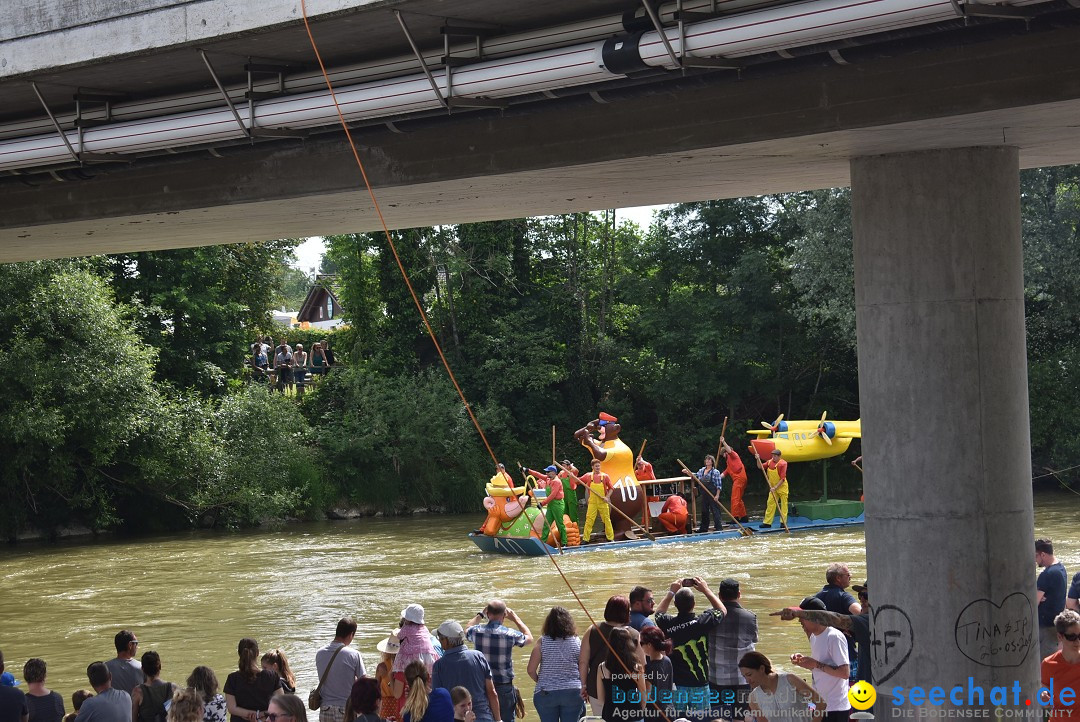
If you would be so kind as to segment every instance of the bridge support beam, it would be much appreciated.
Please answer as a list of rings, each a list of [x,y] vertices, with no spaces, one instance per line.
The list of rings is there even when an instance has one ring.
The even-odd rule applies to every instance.
[[[1033,560],[1033,520],[1017,148],[973,147],[858,158],[851,161],[859,370],[866,477],[866,543],[875,631],[874,664],[880,699],[894,687],[963,687],[963,703],[969,703],[969,677],[984,688],[988,705],[991,686],[1007,687],[1009,707],[1017,690],[1021,708],[1037,687],[1039,659]]]

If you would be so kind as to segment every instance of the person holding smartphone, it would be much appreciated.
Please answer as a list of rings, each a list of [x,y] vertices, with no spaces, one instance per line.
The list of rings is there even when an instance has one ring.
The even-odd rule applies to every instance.
[[[668,592],[658,606],[654,617],[656,624],[671,640],[674,647],[670,657],[673,669],[673,678],[676,688],[673,702],[680,716],[690,712],[695,716],[711,711],[710,690],[708,678],[709,663],[708,634],[728,613],[723,603],[700,576],[676,580],[671,584]],[[700,614],[694,614],[696,602],[695,591],[702,592],[712,607]],[[675,616],[666,613],[673,601],[678,612]]]

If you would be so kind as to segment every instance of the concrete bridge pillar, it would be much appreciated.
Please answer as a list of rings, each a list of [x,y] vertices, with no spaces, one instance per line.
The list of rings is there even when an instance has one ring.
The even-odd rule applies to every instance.
[[[962,704],[981,701],[972,687],[984,687],[984,705],[992,705],[991,687],[1007,687],[1006,706],[1035,708],[1039,665],[1033,554],[1033,518],[1017,148],[971,147],[858,158],[851,162],[859,370],[866,480],[866,538],[871,605],[876,608],[873,651],[879,715],[892,713],[891,689],[903,686],[906,701],[912,686],[943,688],[939,710],[956,706],[953,687],[960,684]]]

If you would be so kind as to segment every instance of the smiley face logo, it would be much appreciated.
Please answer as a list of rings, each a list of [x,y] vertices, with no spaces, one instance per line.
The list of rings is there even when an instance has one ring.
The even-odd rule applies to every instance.
[[[876,690],[872,685],[865,681],[860,681],[850,687],[848,695],[851,706],[858,710],[868,710],[873,706],[876,700]]]

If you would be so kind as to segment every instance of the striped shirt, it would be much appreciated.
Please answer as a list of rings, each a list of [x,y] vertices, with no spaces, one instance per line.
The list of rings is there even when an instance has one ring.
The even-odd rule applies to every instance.
[[[574,637],[557,639],[546,636],[540,638],[541,660],[536,689],[540,691],[554,691],[570,689],[579,690],[580,686],[579,660],[581,644],[580,638]]]

